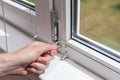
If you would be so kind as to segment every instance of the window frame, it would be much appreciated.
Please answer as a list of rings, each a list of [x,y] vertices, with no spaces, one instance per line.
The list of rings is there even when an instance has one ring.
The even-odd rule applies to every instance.
[[[76,41],[71,38],[72,34],[71,33],[72,29],[71,28],[71,17],[69,16],[74,16],[71,13],[71,4],[70,0],[69,1],[67,0],[61,0],[61,2],[58,0],[56,0],[56,5],[58,10],[59,16],[58,14],[59,18],[60,26],[60,31],[63,31],[60,34],[60,39],[63,44],[66,45],[68,50],[67,49],[68,58],[85,67],[96,74],[103,77],[105,79],[114,80],[118,80],[120,78],[119,74],[120,76],[120,66],[119,68],[120,64],[116,61],[115,61],[112,59],[107,57],[92,49]],[[59,52],[64,52],[65,50],[65,48],[64,48]],[[114,75],[115,77],[112,76]],[[95,65],[97,66],[94,66]]]
[[[90,39],[79,33],[80,27],[79,28],[80,22],[79,24],[80,20],[80,14],[79,16],[80,12],[80,9],[77,8],[81,7],[78,5],[80,5],[80,1],[75,0],[71,3],[73,3],[74,9],[72,12],[73,12],[73,11],[77,13],[71,13],[73,14],[72,19],[73,20],[72,23],[73,23],[72,26],[72,39],[75,40],[88,47],[104,55],[120,63],[120,53],[112,49],[110,49],[110,48],[99,43],[94,41],[91,39]]]
[[[21,0],[11,0],[13,1],[26,7],[34,11],[35,11],[35,5],[30,4],[25,2]]]
[[[40,39],[42,41],[52,43],[51,36],[51,28],[50,24],[51,24],[50,20],[49,5],[49,1],[36,0],[35,5],[36,5],[35,10],[37,11],[34,11],[22,5],[10,0],[3,0],[3,4],[5,8],[4,10],[5,16],[5,20],[9,23],[13,25],[17,28],[31,36],[31,38],[37,37],[37,39]],[[0,15],[2,17],[3,17],[2,12],[1,10]],[[41,16],[38,14],[42,14],[42,16]],[[42,1],[42,3],[39,2]],[[47,6],[44,5],[48,4],[47,5]],[[45,34],[43,35],[40,34]],[[1,2],[2,2],[1,0],[0,4]],[[44,10],[43,9],[44,6]],[[42,9],[43,11],[41,11]],[[1,7],[1,4],[0,5]],[[43,29],[40,29],[41,28]]]
[[[104,56],[98,52],[95,51],[72,39],[71,38],[71,30],[72,32],[71,25],[71,15],[72,17],[71,10],[71,1],[69,0],[55,0],[55,4],[57,13],[58,13],[59,23],[60,41],[62,44],[62,48],[60,49],[59,50],[60,53],[64,53],[66,50],[68,55],[68,59],[69,59],[73,61],[79,65],[84,67],[87,70],[92,72],[101,77],[105,79],[114,80],[119,80],[120,78],[120,64],[117,62],[105,56]],[[36,32],[40,34],[39,35],[40,40],[47,42],[52,43],[51,34],[51,23],[50,16],[51,6],[49,4],[49,0],[36,0],[36,14],[31,16],[33,16],[34,25],[37,26],[35,29]],[[29,34],[34,35],[32,27],[28,27],[30,26],[30,23],[26,25],[25,23],[24,25],[21,23],[15,24],[14,20],[13,23],[14,24],[23,30],[24,30],[29,33]],[[17,15],[20,17],[19,15],[23,14],[28,15],[30,14],[27,12],[25,7],[21,9],[19,6],[19,8],[11,5],[10,3],[8,4],[9,3],[5,4],[11,6],[10,8],[12,8],[14,12],[15,11],[20,11],[21,14]],[[43,35],[41,37],[41,34],[45,34]],[[7,1],[9,0],[5,0],[3,1]],[[21,21],[24,20],[23,18]],[[42,15],[42,16],[40,15],[41,13]],[[43,29],[38,29],[41,28]],[[41,11],[42,9],[43,11]],[[43,9],[44,7],[44,10]],[[8,18],[9,20],[9,17]]]
[[[5,15],[4,13],[5,19],[6,21],[18,28],[28,34],[34,36],[33,27],[31,27],[31,23],[31,22],[29,21],[31,17],[32,19],[33,24],[32,22],[32,24],[35,25],[36,12],[28,8],[17,3],[10,0],[3,0],[3,5],[5,7],[4,11]],[[0,17],[3,17],[2,10],[0,13]],[[1,6],[2,2],[2,1],[0,1],[1,11],[2,9],[2,4]]]
[[[51,27],[50,14],[49,1],[37,0],[36,0],[35,5],[36,5],[35,10],[37,11],[34,11],[28,8],[13,1],[9,0],[3,0],[3,4],[5,8],[4,10],[5,16],[5,20],[9,23],[13,25],[17,28],[31,36],[31,38],[37,37],[34,39],[40,39],[42,41],[52,43],[51,36]],[[2,12],[1,10],[0,15],[2,17],[3,17]],[[0,6],[2,6],[1,3],[2,5],[2,1],[0,1]],[[32,25],[30,20],[30,19],[32,19]],[[43,14],[42,15],[42,16],[39,15]],[[43,9],[44,6],[44,11]],[[45,34],[43,35],[40,34]],[[40,3],[41,2],[43,3]],[[2,8],[1,9],[2,11]],[[41,28],[43,29],[40,29]]]

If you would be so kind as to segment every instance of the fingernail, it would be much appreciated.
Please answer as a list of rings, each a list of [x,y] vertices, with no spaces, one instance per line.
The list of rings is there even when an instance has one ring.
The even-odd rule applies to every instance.
[[[57,46],[56,45],[52,45],[52,47],[57,48]]]
[[[29,72],[26,71],[22,71],[22,74],[25,75]]]

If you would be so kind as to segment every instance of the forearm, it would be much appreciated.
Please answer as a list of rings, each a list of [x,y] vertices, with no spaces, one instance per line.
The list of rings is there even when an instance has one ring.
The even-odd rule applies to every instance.
[[[2,77],[10,74],[11,72],[15,67],[13,67],[14,61],[15,61],[14,58],[15,60],[14,56],[10,55],[12,54],[2,53],[4,54],[0,54],[0,77]]]

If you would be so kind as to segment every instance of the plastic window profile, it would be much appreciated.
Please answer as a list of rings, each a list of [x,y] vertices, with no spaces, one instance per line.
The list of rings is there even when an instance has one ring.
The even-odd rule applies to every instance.
[[[90,48],[100,53],[101,54],[102,54],[120,63],[120,55],[119,57],[117,50],[116,53],[99,45],[100,44],[97,44],[81,36],[79,36],[77,32],[78,32],[77,29],[77,23],[78,25],[77,20],[78,20],[77,16],[79,15],[78,12],[78,5],[80,5],[76,3],[78,3],[78,0],[74,0],[72,3],[72,16],[73,14],[72,21],[72,39]]]
[[[28,8],[34,11],[35,11],[35,5],[30,4],[20,0],[10,0],[13,1],[21,5],[23,5],[23,6]]]

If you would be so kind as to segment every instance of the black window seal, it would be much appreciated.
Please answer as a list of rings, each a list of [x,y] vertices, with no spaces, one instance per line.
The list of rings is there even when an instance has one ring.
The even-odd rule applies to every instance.
[[[77,14],[78,8],[78,3],[77,5],[78,1],[79,0],[70,0],[72,1],[71,6],[72,4],[71,10],[72,8],[71,13],[72,13],[71,16],[72,16],[71,19],[72,20],[71,25],[72,30],[71,33],[72,31],[71,35],[72,34],[71,38],[76,41],[90,48],[91,49],[96,51],[114,60],[120,63],[120,56],[116,54],[115,53],[110,51],[110,50],[104,48],[96,44],[95,43],[81,37],[77,35],[77,16],[78,12]]]
[[[25,2],[21,0],[10,0],[15,2],[26,7],[34,11],[35,11],[35,6],[31,4]]]

